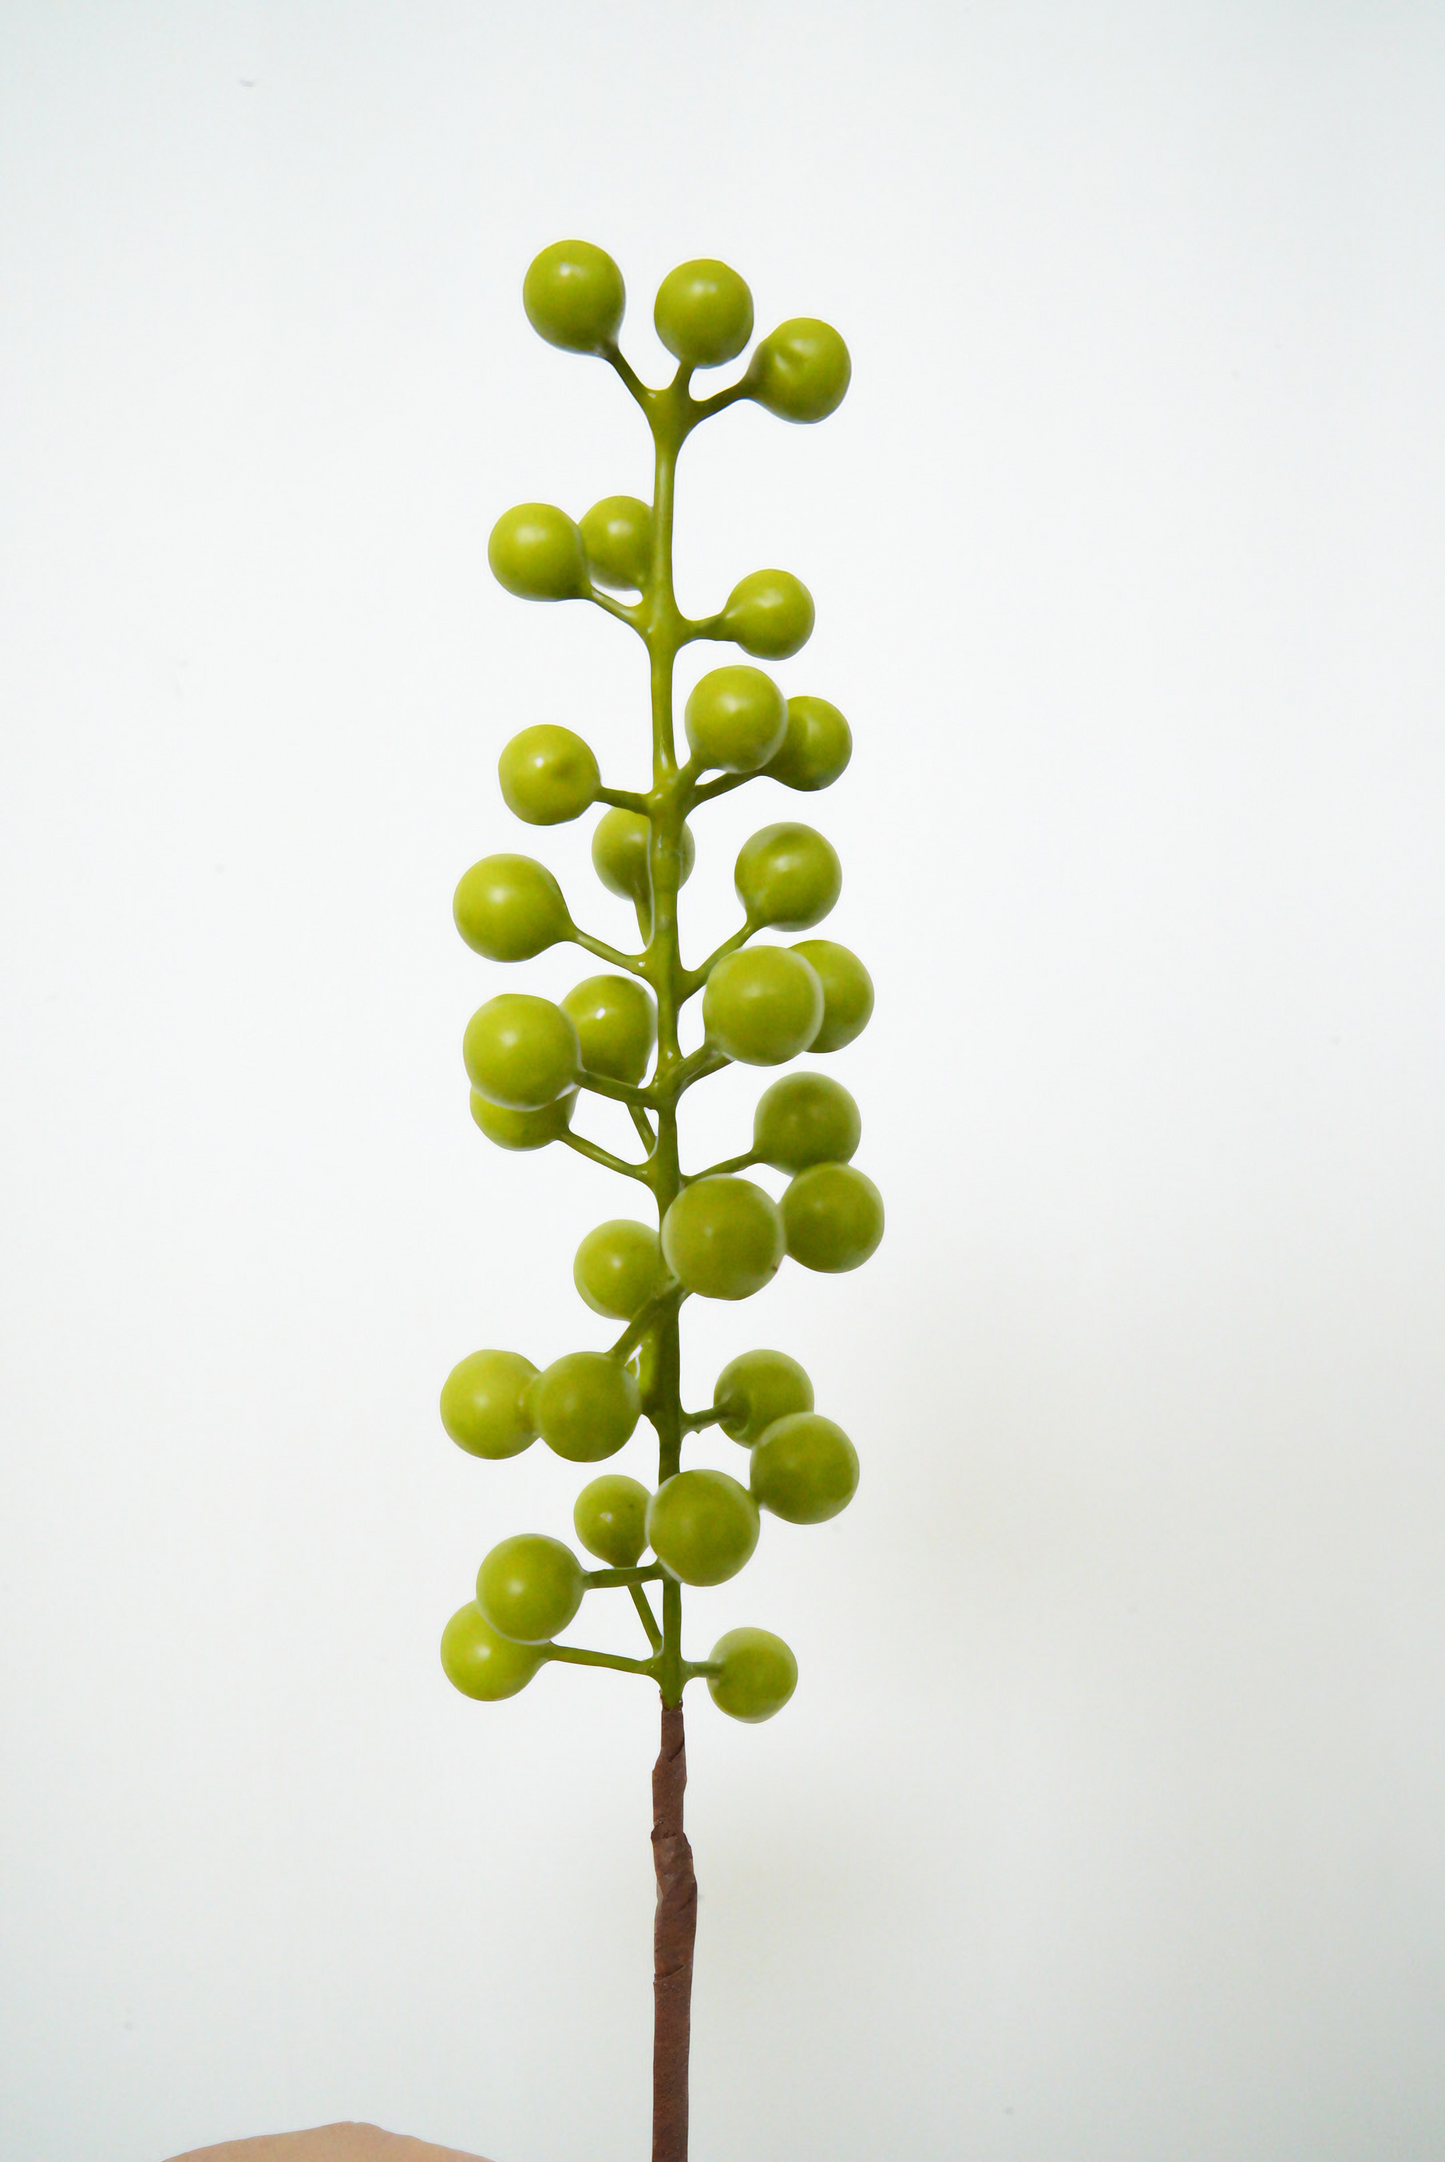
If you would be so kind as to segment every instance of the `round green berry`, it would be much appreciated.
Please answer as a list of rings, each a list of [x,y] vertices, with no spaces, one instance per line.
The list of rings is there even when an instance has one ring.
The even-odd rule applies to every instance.
[[[764,672],[741,663],[710,670],[695,686],[685,705],[685,728],[690,747],[701,766],[739,773],[756,771],[770,759],[783,740],[787,722],[786,702],[776,684]]]
[[[782,1078],[765,1091],[755,1110],[752,1151],[760,1161],[793,1174],[823,1162],[847,1162],[855,1152],[861,1137],[861,1120],[856,1102],[845,1088],[822,1075],[801,1072]]]
[[[665,348],[689,367],[713,367],[734,358],[745,348],[753,329],[753,302],[747,283],[725,263],[710,259],[699,259],[677,266],[663,281],[656,298],[654,316],[656,331]]]
[[[560,1003],[577,1028],[583,1072],[630,1085],[640,1083],[646,1071],[656,1037],[656,1009],[650,992],[634,978],[607,973],[586,979],[567,993]]]
[[[760,570],[742,579],[731,592],[721,618],[726,635],[755,657],[775,659],[786,658],[798,652],[811,636],[815,619],[814,603],[806,586],[792,574],[778,570]]]
[[[469,1022],[463,1040],[464,1063],[474,1089],[492,1103],[520,1111],[539,1111],[565,1092],[575,1090],[580,1077],[580,1054],[576,1029],[568,1016],[554,1003],[525,993],[499,994],[478,1009]]]
[[[453,1368],[441,1390],[440,1409],[444,1430],[459,1447],[479,1458],[499,1460],[517,1455],[531,1445],[537,1434],[524,1402],[525,1393],[539,1370],[522,1355],[502,1350],[482,1350],[469,1355]]]
[[[694,1181],[673,1201],[662,1223],[662,1250],[671,1272],[689,1292],[712,1298],[738,1301],[760,1290],[776,1273],[786,1248],[779,1208],[764,1190],[752,1182],[732,1176],[712,1176]]]
[[[636,1375],[607,1353],[577,1352],[560,1357],[538,1375],[527,1391],[527,1411],[545,1442],[562,1458],[575,1462],[599,1461],[616,1453],[632,1435],[640,1415],[640,1397]]]
[[[693,1586],[715,1585],[735,1576],[753,1554],[760,1529],[757,1504],[746,1488],[725,1473],[700,1468],[679,1473],[664,1481],[647,1505],[646,1524],[648,1543],[668,1573]]]
[[[818,974],[824,991],[824,1016],[822,1025],[810,1048],[815,1054],[833,1052],[853,1041],[867,1024],[874,1007],[874,991],[871,977],[861,961],[847,948],[830,940],[803,940],[791,948],[811,964]]]
[[[791,1523],[812,1524],[829,1520],[847,1506],[857,1488],[859,1473],[858,1455],[847,1435],[833,1422],[809,1411],[785,1415],[773,1423],[756,1443],[750,1459],[750,1489],[760,1506]]]
[[[505,747],[497,764],[503,799],[518,818],[532,825],[544,826],[574,820],[595,800],[601,780],[595,756],[584,740],[568,728],[541,723],[521,731]]]
[[[842,401],[851,379],[851,362],[845,342],[832,327],[816,319],[798,318],[782,323],[757,348],[747,374],[751,397],[777,416],[793,422],[814,423],[830,415]]]
[[[840,1273],[859,1267],[877,1249],[885,1230],[882,1198],[873,1182],[849,1163],[821,1163],[799,1173],[784,1192],[781,1207],[789,1255],[807,1268],[827,1273]]]
[[[653,542],[652,512],[650,506],[630,495],[617,495],[603,499],[589,509],[578,524],[587,565],[595,582],[607,588],[641,591],[651,573]]]
[[[498,1633],[516,1643],[546,1644],[575,1617],[586,1588],[582,1568],[569,1548],[554,1538],[538,1534],[520,1534],[503,1540],[487,1554],[478,1571],[476,1597],[479,1611]]]
[[[787,948],[761,947],[736,951],[714,964],[703,993],[703,1020],[709,1044],[736,1062],[763,1066],[784,1063],[807,1048],[821,1025],[823,1010],[822,986],[807,963]]]
[[[496,1701],[515,1695],[534,1677],[545,1657],[539,1649],[504,1638],[487,1622],[474,1602],[470,1602],[451,1617],[441,1638],[441,1664],[448,1679],[459,1692],[478,1701]]]
[[[552,1143],[567,1131],[575,1108],[576,1092],[570,1090],[539,1110],[516,1110],[491,1103],[474,1088],[470,1092],[470,1111],[476,1125],[494,1144],[513,1151],[531,1151]]]
[[[587,1551],[612,1568],[629,1568],[636,1565],[647,1544],[645,1519],[650,1492],[642,1483],[624,1475],[603,1475],[586,1486],[577,1497],[573,1514],[577,1536]]]
[[[809,928],[823,919],[836,903],[841,889],[841,867],[836,853],[826,839],[810,827],[792,822],[780,822],[760,830],[744,843],[735,865],[735,888],[753,927],[770,926],[786,930]]]
[[[743,1627],[727,1632],[712,1648],[709,1663],[717,1663],[722,1671],[707,1677],[707,1685],[715,1705],[729,1715],[747,1723],[760,1723],[778,1712],[794,1693],[798,1675],[797,1661],[787,1644],[775,1634],[760,1629]]]
[[[531,958],[569,936],[572,926],[562,893],[553,874],[533,858],[512,854],[496,854],[474,864],[459,881],[453,900],[454,921],[467,945],[491,960],[513,962]]]
[[[625,286],[617,263],[602,249],[582,240],[567,240],[547,246],[532,262],[523,281],[523,304],[529,320],[542,339],[562,349],[593,355],[615,344],[625,310]]]
[[[798,791],[816,791],[831,785],[848,766],[852,750],[851,730],[845,716],[830,702],[807,694],[788,699],[786,733],[782,744],[765,769],[768,776]]]
[[[751,1447],[775,1420],[794,1412],[811,1412],[815,1395],[808,1375],[797,1361],[778,1351],[760,1349],[741,1354],[726,1365],[718,1377],[714,1392],[714,1405],[723,1432],[742,1445]]]
[[[585,1303],[597,1313],[621,1320],[631,1320],[668,1282],[668,1272],[662,1258],[658,1232],[634,1220],[619,1219],[603,1223],[587,1234],[577,1249],[573,1267],[574,1284]]]
[[[611,808],[598,820],[591,849],[593,863],[602,884],[614,893],[632,900],[641,910],[651,908],[651,872],[650,865],[651,825],[646,816],[623,808]],[[689,828],[681,828],[679,885],[685,883],[692,870],[696,848]]]
[[[575,523],[556,506],[528,502],[506,511],[493,527],[488,546],[488,562],[500,585],[518,597],[540,601],[560,601],[582,596],[586,580],[581,540]]]

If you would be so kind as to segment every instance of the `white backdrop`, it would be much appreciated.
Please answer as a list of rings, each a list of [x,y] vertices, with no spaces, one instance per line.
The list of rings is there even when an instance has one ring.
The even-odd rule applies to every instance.
[[[570,1290],[572,1244],[619,1199],[593,1166],[490,1150],[467,1118],[460,1029],[503,980],[452,933],[451,886],[480,853],[535,846],[603,936],[626,924],[586,871],[587,826],[528,837],[494,792],[500,743],[534,719],[580,726],[617,777],[640,771],[645,689],[632,641],[594,610],[522,606],[487,578],[486,533],[508,503],[647,489],[643,428],[608,371],[539,344],[519,307],[529,257],[572,233],[611,249],[630,282],[629,351],[655,374],[650,294],[676,260],[716,252],[753,283],[760,323],[816,312],[849,338],[855,387],[822,429],[733,411],[687,450],[680,481],[680,586],[700,611],[755,565],[795,568],[818,598],[817,635],[779,677],[846,708],[857,757],[830,797],[747,790],[703,817],[690,934],[729,928],[731,855],[752,825],[802,809],[841,849],[846,892],[827,931],[862,950],[880,989],[872,1030],[829,1067],[858,1095],[890,1230],[868,1269],[834,1281],[787,1270],[751,1309],[688,1309],[692,1389],[749,1342],[792,1348],[863,1455],[858,1502],[823,1531],[772,1527],[744,1577],[691,1601],[694,1644],[747,1619],[787,1635],[803,1668],[793,1705],[756,1731],[693,1709],[689,1809],[702,1889],[695,2015],[695,2162],[1433,2162],[1445,2149],[1445,1590],[1441,618],[1445,20],[1426,3],[707,5],[639,10],[468,0],[7,5],[0,26],[4,970],[3,2151],[18,2162],[148,2162],[203,2141],[356,2114],[513,2162],[624,2162],[645,2152],[650,2032],[650,1691],[621,1677],[554,1670],[502,1707],[467,1704],[441,1678],[435,1640],[496,1537],[566,1526],[577,1474],[542,1452],[487,1467],[445,1441],[434,1396],[452,1361],[483,1342],[545,1358],[607,1337]],[[755,1081],[693,1098],[720,1148],[738,1147]],[[574,954],[523,972],[554,992],[588,967]]]

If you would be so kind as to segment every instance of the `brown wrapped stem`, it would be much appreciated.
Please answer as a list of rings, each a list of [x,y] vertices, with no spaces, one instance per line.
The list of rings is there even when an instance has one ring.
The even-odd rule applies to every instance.
[[[683,1809],[686,1769],[682,1707],[664,1705],[661,1716],[661,1749],[653,1771],[653,1846],[657,1888],[654,1936],[654,2061],[652,2162],[686,2162],[688,2139],[688,2071],[690,2032],[690,2004],[696,1923],[697,1891],[691,1848],[684,1832]]]

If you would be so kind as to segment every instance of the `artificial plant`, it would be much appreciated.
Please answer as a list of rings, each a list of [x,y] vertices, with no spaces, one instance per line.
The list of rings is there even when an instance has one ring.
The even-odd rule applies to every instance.
[[[688,968],[679,949],[678,894],[694,862],[689,814],[756,775],[811,792],[838,778],[852,751],[847,720],[823,698],[785,695],[759,667],[727,664],[704,674],[685,703],[686,757],[675,745],[672,675],[679,650],[698,639],[731,642],[754,659],[786,659],[811,635],[814,603],[796,576],[768,569],[743,578],[718,614],[691,620],[678,609],[672,574],[674,483],[679,451],[694,428],[744,398],[796,423],[821,421],[845,396],[851,361],[836,330],[811,318],[787,321],[759,344],[739,381],[697,399],[693,372],[735,360],[752,338],[753,300],[742,277],[715,260],[686,262],[662,281],[655,327],[679,368],[665,388],[646,387],[616,344],[626,302],[620,269],[601,248],[571,240],[546,249],[528,269],[522,298],[533,327],[552,345],[608,361],[646,417],[654,443],[653,501],[610,496],[575,522],[557,507],[528,502],[502,515],[489,538],[489,565],[504,588],[528,600],[593,602],[643,641],[651,675],[652,783],[646,794],[605,786],[590,746],[564,726],[530,725],[504,747],[498,765],[503,798],[523,822],[546,827],[603,805],[591,852],[602,885],[635,903],[641,948],[627,954],[576,926],[553,874],[531,857],[499,853],[471,866],[455,891],[454,918],[469,947],[510,964],[570,940],[608,965],[557,1002],[506,991],[475,1012],[463,1038],[474,1120],[495,1144],[524,1151],[560,1141],[651,1193],[658,1228],[628,1218],[601,1224],[579,1246],[573,1277],[586,1304],[625,1325],[610,1349],[571,1351],[540,1372],[517,1352],[478,1350],[450,1373],[440,1399],[446,1432],[474,1456],[505,1459],[541,1438],[563,1458],[586,1465],[614,1456],[646,1417],[659,1443],[656,1488],[616,1473],[592,1479],[575,1501],[576,1538],[602,1566],[588,1570],[558,1538],[530,1532],[504,1539],[481,1562],[476,1595],[445,1628],[442,1664],[458,1690],[482,1701],[514,1695],[550,1660],[643,1675],[660,1688],[662,1736],[653,1782],[656,1871],[653,2162],[684,2162],[696,1881],[683,1823],[685,1685],[702,1677],[720,1709],[747,1722],[771,1717],[794,1691],[797,1662],[779,1637],[753,1626],[728,1631],[701,1661],[683,1655],[683,1587],[722,1583],[746,1565],[759,1537],[760,1508],[795,1524],[824,1522],[852,1499],[859,1463],[847,1434],[819,1414],[803,1368],[778,1350],[745,1350],[724,1368],[706,1409],[685,1411],[680,1392],[680,1309],[689,1296],[740,1301],[769,1283],[786,1255],[817,1271],[851,1270],[875,1251],[884,1227],[879,1192],[851,1163],[861,1132],[856,1103],[831,1077],[799,1072],[773,1082],[757,1105],[751,1148],[702,1172],[682,1169],[678,1109],[688,1089],[731,1061],[766,1068],[847,1045],[868,1022],[874,992],[862,962],[830,940],[752,945],[759,931],[808,932],[829,913],[841,889],[839,858],[820,833],[791,820],[763,827],[739,851],[734,878],[745,921],[705,962]],[[616,1587],[629,1594],[647,1643],[634,1659],[557,1642],[589,1592]],[[571,1129],[579,1095],[590,1092],[626,1105],[643,1153],[629,1162]],[[685,1442],[713,1425],[748,1451],[746,1477],[682,1463]],[[700,995],[704,1040],[685,1053],[678,1038],[684,1006]],[[780,1202],[741,1172],[757,1164],[790,1175]]]

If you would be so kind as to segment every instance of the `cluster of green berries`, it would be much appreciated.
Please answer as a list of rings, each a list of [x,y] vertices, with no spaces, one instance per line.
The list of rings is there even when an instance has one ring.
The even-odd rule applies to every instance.
[[[843,879],[835,850],[813,827],[788,819],[762,827],[739,850],[733,877],[745,924],[705,968],[689,974],[654,922],[653,864],[664,795],[616,800],[587,742],[566,726],[525,727],[500,753],[502,798],[526,825],[571,822],[599,805],[591,856],[602,885],[634,905],[644,952],[613,957],[628,970],[590,975],[557,1002],[519,992],[493,996],[474,1013],[462,1041],[474,1120],[492,1142],[519,1151],[575,1139],[570,1128],[580,1091],[592,1090],[630,1102],[644,1132],[688,1084],[658,1055],[658,970],[701,999],[706,1072],[728,1062],[767,1068],[845,1047],[869,1022],[874,988],[858,956],[827,938],[752,947],[757,932],[809,933],[833,910]],[[884,1232],[881,1196],[853,1161],[862,1127],[852,1095],[826,1075],[800,1071],[773,1082],[757,1103],[750,1151],[715,1171],[662,1183],[647,1166],[614,1165],[654,1186],[659,1226],[614,1219],[589,1232],[574,1257],[574,1284],[590,1310],[629,1325],[613,1352],[572,1351],[540,1371],[517,1352],[477,1351],[452,1370],[440,1399],[445,1430],[471,1455],[502,1460],[541,1440],[567,1461],[594,1464],[623,1449],[659,1388],[647,1323],[692,1295],[735,1302],[763,1289],[787,1257],[823,1273],[852,1270],[872,1255]],[[590,1587],[661,1579],[706,1586],[732,1578],[753,1554],[763,1509],[793,1524],[822,1523],[848,1504],[859,1466],[847,1434],[816,1412],[808,1375],[781,1351],[751,1351],[723,1369],[708,1412],[684,1420],[689,1431],[713,1424],[750,1451],[746,1482],[714,1469],[677,1469],[652,1491],[628,1476],[600,1476],[581,1491],[573,1517],[579,1543],[605,1567],[588,1572],[563,1542],[534,1533],[506,1539],[482,1561],[475,1600],[454,1616],[443,1638],[443,1666],[459,1690],[486,1700],[516,1693],[547,1658]],[[786,696],[766,671],[741,662],[712,669],[693,688],[683,716],[689,755],[666,796],[679,885],[695,860],[685,813],[721,788],[758,776],[810,793],[836,781],[852,755],[849,724],[820,696]],[[671,394],[633,388],[641,403],[671,396],[688,423],[744,396],[790,421],[816,422],[841,402],[851,371],[842,338],[818,321],[789,320],[758,345],[738,385],[700,406],[687,389],[690,372],[736,359],[753,333],[752,295],[727,265],[699,260],[670,273],[656,296],[655,327],[681,368]],[[531,600],[594,599],[649,638],[672,580],[652,505],[621,494],[603,499],[576,522],[552,505],[524,503],[499,518],[488,545],[491,568],[505,589]],[[564,941],[613,954],[577,928],[554,875],[533,857],[503,852],[474,863],[455,889],[454,921],[469,947],[494,962],[520,962]],[[543,251],[526,276],[523,301],[533,326],[553,345],[606,358],[630,378],[616,343],[626,300],[620,271],[602,249],[570,241]],[[813,599],[791,573],[768,569],[741,579],[716,617],[676,624],[675,646],[701,637],[731,641],[755,660],[795,655],[813,630]],[[768,1718],[792,1694],[797,1668],[788,1646],[764,1630],[732,1630],[699,1668],[720,1708],[743,1720]],[[754,1163],[788,1175],[780,1201],[739,1172]]]

